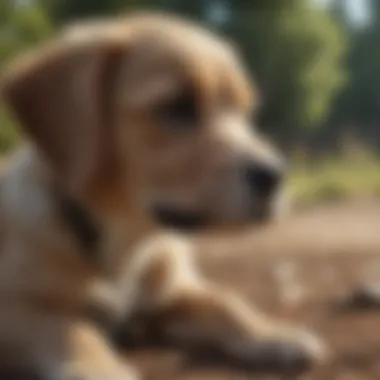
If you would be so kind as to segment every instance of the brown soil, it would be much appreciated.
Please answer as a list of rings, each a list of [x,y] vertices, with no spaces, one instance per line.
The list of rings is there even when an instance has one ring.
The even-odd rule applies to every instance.
[[[343,205],[330,205],[298,213],[289,219],[271,226],[233,236],[200,237],[196,239],[199,247],[199,261],[206,275],[241,292],[269,314],[308,326],[326,340],[332,352],[332,358],[327,364],[301,376],[301,380],[380,380],[380,310],[338,311],[336,305],[361,282],[380,282],[380,204],[375,202],[357,202]],[[294,379],[288,376],[263,376],[228,367],[222,363],[205,365],[190,360],[188,355],[175,350],[157,348],[131,351],[128,355],[148,380],[193,380]]]

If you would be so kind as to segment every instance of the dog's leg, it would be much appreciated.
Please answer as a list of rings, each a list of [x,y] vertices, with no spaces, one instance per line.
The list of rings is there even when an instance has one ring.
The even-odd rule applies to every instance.
[[[201,278],[192,265],[186,245],[179,241],[160,241],[154,246],[147,261],[141,283],[145,290],[143,299],[149,300],[154,322],[160,321],[158,327],[165,336],[184,343],[196,343],[212,345],[221,350],[230,358],[240,360],[247,364],[268,366],[272,368],[296,370],[314,363],[324,356],[324,350],[318,340],[312,335],[299,328],[295,328],[272,321],[258,311],[249,306],[245,300],[232,292],[210,283]]]
[[[8,309],[2,316],[0,322],[0,339],[2,346],[0,351],[5,370],[11,373],[32,373],[45,380],[134,380],[138,378],[133,369],[123,363],[117,356],[102,333],[93,325],[60,315],[50,316],[48,312],[38,313],[22,310],[12,310]]]

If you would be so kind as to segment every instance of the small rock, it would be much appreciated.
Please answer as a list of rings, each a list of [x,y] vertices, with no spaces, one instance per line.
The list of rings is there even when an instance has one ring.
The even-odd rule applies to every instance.
[[[347,310],[357,310],[380,309],[380,283],[376,283],[372,284],[363,284],[358,286],[350,291],[342,300],[341,305]]]

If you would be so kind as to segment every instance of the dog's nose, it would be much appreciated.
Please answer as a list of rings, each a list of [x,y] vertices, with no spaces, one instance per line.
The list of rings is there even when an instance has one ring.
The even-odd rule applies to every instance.
[[[284,175],[284,171],[282,168],[275,166],[252,164],[245,166],[244,173],[245,181],[246,181],[252,194],[253,194],[261,198],[268,198],[273,195],[273,194],[280,184],[282,180]]]

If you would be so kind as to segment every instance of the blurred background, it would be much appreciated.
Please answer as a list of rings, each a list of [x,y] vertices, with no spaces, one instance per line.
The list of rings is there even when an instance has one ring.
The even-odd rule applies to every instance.
[[[261,106],[258,118],[259,127],[271,136],[289,156],[293,166],[293,174],[290,180],[290,185],[297,201],[301,205],[329,199],[359,197],[380,197],[380,173],[377,154],[380,147],[380,78],[379,70],[380,58],[380,1],[374,0],[107,0],[0,0],[0,68],[19,54],[48,38],[67,22],[94,16],[112,14],[139,9],[158,9],[185,15],[212,27],[235,41],[247,63],[261,95]],[[14,148],[18,141],[17,127],[3,108],[0,113],[0,152],[5,155]]]

